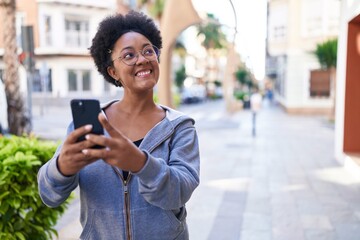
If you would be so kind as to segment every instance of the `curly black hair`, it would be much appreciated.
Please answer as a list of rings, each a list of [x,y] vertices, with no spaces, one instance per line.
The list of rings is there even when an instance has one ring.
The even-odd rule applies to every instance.
[[[121,86],[118,82],[109,75],[107,71],[108,67],[113,65],[111,57],[111,53],[117,40],[124,34],[131,31],[139,33],[145,36],[155,46],[160,50],[162,47],[162,38],[159,30],[152,19],[147,16],[143,13],[134,11],[131,11],[125,15],[117,14],[109,16],[102,20],[99,25],[98,30],[93,39],[91,47],[89,49],[98,71],[104,76],[105,80],[117,86]]]

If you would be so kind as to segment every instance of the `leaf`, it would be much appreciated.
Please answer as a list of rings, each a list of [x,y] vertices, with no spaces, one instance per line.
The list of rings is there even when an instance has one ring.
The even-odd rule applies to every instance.
[[[0,201],[5,197],[11,193],[8,191],[5,192],[0,195]]]
[[[25,236],[20,232],[16,232],[15,235],[21,240],[26,240]]]

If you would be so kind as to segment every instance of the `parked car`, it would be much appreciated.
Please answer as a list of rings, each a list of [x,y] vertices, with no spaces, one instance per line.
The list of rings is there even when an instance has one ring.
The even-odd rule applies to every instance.
[[[8,129],[8,123],[7,106],[7,101],[6,97],[4,84],[1,78],[0,79],[0,134],[4,134]]]
[[[181,99],[182,103],[197,103],[205,100],[206,98],[206,88],[202,85],[198,84],[194,84],[188,87],[184,87],[181,93]]]

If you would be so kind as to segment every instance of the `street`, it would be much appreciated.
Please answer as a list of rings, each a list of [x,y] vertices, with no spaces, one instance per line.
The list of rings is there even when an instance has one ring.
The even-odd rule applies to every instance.
[[[207,101],[200,104],[182,106],[178,109],[195,118],[200,143],[201,161],[201,181],[187,205],[190,239],[199,240],[314,240],[358,240],[360,235],[360,177],[348,172],[334,160],[334,132],[333,125],[325,116],[297,116],[285,114],[281,108],[267,104],[258,112],[256,127],[256,137],[252,136],[252,115],[248,109],[232,114],[226,113],[224,101]],[[70,111],[62,108],[47,108],[49,116],[34,116],[34,132],[45,138],[58,139],[65,135],[66,127],[71,118]],[[79,202],[77,198],[55,228],[59,229],[59,239],[78,239],[81,229],[79,222]]]

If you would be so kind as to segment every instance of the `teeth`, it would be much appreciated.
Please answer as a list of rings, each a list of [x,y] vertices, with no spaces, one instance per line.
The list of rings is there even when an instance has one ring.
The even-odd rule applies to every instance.
[[[136,76],[141,76],[139,77],[144,76],[150,74],[150,70],[146,70],[148,71],[142,71],[137,73]]]

